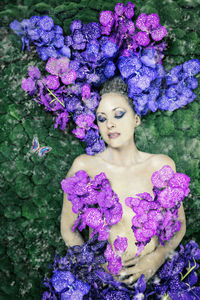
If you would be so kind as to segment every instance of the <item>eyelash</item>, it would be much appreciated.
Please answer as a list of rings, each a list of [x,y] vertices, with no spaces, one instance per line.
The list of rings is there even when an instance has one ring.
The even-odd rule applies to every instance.
[[[125,113],[126,112],[122,112],[120,115],[116,115],[115,118],[119,119],[123,117]],[[97,117],[97,119],[98,121],[103,123],[106,119],[107,118],[101,119],[101,116]]]

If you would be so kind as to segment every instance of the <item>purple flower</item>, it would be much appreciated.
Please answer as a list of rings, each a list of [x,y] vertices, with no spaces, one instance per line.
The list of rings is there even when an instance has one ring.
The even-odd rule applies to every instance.
[[[106,27],[110,27],[111,28],[114,23],[114,16],[113,12],[109,11],[102,11],[100,14],[99,19],[100,23],[104,26]]]
[[[193,76],[199,73],[200,71],[200,61],[197,59],[194,59],[190,60],[184,63],[183,66],[183,71],[189,75],[187,76]]]
[[[98,210],[100,209],[92,208],[88,208],[84,214],[83,218],[85,223],[90,227],[94,229],[103,224],[102,213]]]
[[[69,67],[69,62],[70,62],[68,58],[66,57],[64,57],[57,59],[53,57],[52,57],[47,61],[46,68],[47,72],[48,72],[53,75],[57,75],[57,76],[68,71]]]
[[[79,115],[75,122],[76,122],[76,124],[80,127],[85,129],[89,129],[92,125],[95,118],[91,115],[89,114],[83,113]]]
[[[59,127],[62,131],[63,130],[66,128],[66,125],[69,120],[69,116],[68,112],[62,112],[64,113],[60,113],[58,117],[57,115],[55,126],[54,124],[54,128],[57,128],[59,124],[61,126]]]
[[[67,287],[71,285],[75,280],[74,276],[68,271],[56,271],[58,272],[54,272],[54,274],[51,280],[53,286],[56,292],[60,292],[59,293]]]
[[[167,33],[167,32],[166,28],[160,25],[159,22],[159,16],[156,14],[150,14],[148,17],[145,13],[141,13],[143,14],[140,14],[136,21],[136,25],[138,29],[142,30],[142,32],[140,32],[136,35],[136,39],[140,45],[146,46],[149,44],[150,40],[148,37],[150,32],[153,40],[158,41],[159,41],[165,37]]]
[[[74,70],[70,70],[67,72],[62,74],[61,77],[61,81],[66,85],[68,85],[72,83],[76,80],[77,76],[77,74]]]
[[[28,69],[28,75],[33,79],[39,79],[41,75],[40,71],[37,67],[31,66],[29,66]]]
[[[27,91],[28,92],[33,95],[36,91],[36,85],[35,80],[30,77],[28,78],[24,78],[22,79],[22,83],[21,85],[23,90]]]
[[[151,181],[153,185],[159,188],[161,188],[166,187],[169,180],[173,177],[174,173],[174,172],[171,167],[166,165],[167,166],[163,166],[159,171],[153,173],[152,178],[151,176]]]
[[[56,90],[58,89],[60,85],[59,78],[58,76],[48,75],[50,76],[48,76],[45,78],[43,80],[44,83],[49,89]]]
[[[43,16],[43,18],[42,16],[38,24],[43,30],[47,31],[51,31],[54,25],[53,19],[51,17],[47,16]]]
[[[115,250],[120,252],[121,253],[125,252],[128,246],[128,242],[126,237],[122,237],[118,236],[117,237],[114,242],[113,244],[115,248]]]
[[[83,99],[87,99],[90,98],[91,94],[91,89],[89,84],[85,84],[84,86],[83,84],[82,91],[82,97]]]
[[[72,132],[77,138],[82,139],[85,137],[85,129],[83,128],[78,128],[80,127],[77,128],[72,130]]]
[[[111,58],[112,57],[116,56],[118,49],[117,45],[114,43],[110,41],[106,42],[106,43],[102,45],[101,49],[103,52],[105,57]]]

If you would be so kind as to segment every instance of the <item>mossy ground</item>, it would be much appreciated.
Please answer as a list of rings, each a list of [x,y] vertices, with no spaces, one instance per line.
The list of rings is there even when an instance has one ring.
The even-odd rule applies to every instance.
[[[13,1],[3,0],[1,4],[0,20],[1,18],[0,45],[1,56],[0,107],[0,187],[1,191],[0,200],[1,229],[0,266],[0,299],[40,299],[43,291],[42,282],[44,276],[48,274],[48,268],[54,257],[55,251],[64,254],[65,246],[60,235],[60,230],[59,226],[63,194],[61,189],[60,182],[65,176],[74,158],[84,152],[84,145],[72,136],[69,129],[64,132],[58,129],[54,130],[54,118],[51,114],[46,112],[28,97],[21,88],[21,79],[27,75],[27,66],[34,65],[44,68],[45,62],[40,60],[34,48],[24,54],[21,50],[22,44],[19,37],[14,34],[9,28],[9,24],[15,19],[21,21],[34,15],[40,15],[47,14],[53,18],[56,23],[63,27],[65,34],[69,34],[69,26],[73,19],[80,19],[84,22],[97,21],[100,10],[112,10],[118,1],[95,1],[91,0],[57,1],[18,0]],[[200,111],[200,87],[195,90],[197,97],[195,101],[184,108],[172,113],[166,112],[158,112],[145,116],[141,125],[136,132],[136,142],[140,150],[155,153],[165,153],[175,160],[178,172],[184,172],[191,177],[190,194],[184,202],[187,222],[187,232],[182,244],[192,239],[196,240],[200,245],[200,191],[199,182],[200,176],[199,169],[200,147],[199,137],[200,131],[199,123]],[[198,0],[165,0],[141,1],[137,0],[133,2],[136,7],[135,13],[158,13],[162,24],[166,26],[168,30],[166,57],[164,61],[165,68],[170,69],[176,65],[193,58],[200,58],[200,9],[198,5]],[[53,150],[40,160],[37,154],[30,154],[34,134],[38,136],[40,144],[51,146]],[[129,1],[120,1],[126,4]]]

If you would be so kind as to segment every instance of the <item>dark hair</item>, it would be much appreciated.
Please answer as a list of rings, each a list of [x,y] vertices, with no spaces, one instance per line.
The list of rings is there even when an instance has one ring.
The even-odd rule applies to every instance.
[[[135,111],[133,101],[132,99],[128,97],[128,86],[123,80],[120,76],[116,76],[108,80],[104,83],[100,89],[99,93],[100,95],[101,96],[106,93],[118,93],[125,97],[127,100],[129,104],[135,113]]]

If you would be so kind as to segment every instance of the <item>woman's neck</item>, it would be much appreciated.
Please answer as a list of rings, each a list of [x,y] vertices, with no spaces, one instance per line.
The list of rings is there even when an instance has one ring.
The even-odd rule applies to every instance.
[[[123,147],[117,148],[113,148],[109,146],[106,148],[105,152],[104,157],[106,160],[108,162],[115,165],[123,167],[127,167],[134,164],[138,163],[140,160],[140,152],[137,148],[134,142],[135,141],[130,141],[127,145],[123,145]]]

